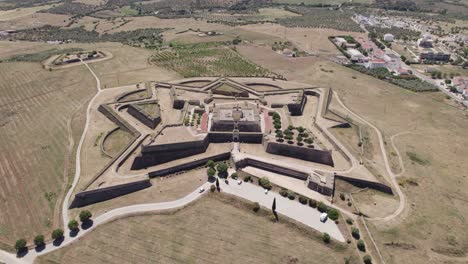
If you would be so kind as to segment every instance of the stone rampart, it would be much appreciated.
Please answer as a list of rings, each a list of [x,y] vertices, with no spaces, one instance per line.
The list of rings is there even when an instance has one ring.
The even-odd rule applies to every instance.
[[[98,111],[105,115],[108,118],[123,130],[124,130],[130,133],[135,136],[139,136],[141,134],[140,133],[124,120],[117,115],[112,108],[108,105],[103,104],[98,107]]]
[[[289,103],[287,106],[289,111],[292,116],[298,116],[302,115],[303,111],[304,108],[307,101],[307,97],[305,96],[304,91],[299,91],[297,97],[293,103]]]
[[[333,161],[331,152],[327,151],[314,149],[310,148],[291,145],[273,142],[266,142],[266,152],[268,153],[285,156],[308,161],[314,162],[331,166],[335,166]]]
[[[153,186],[148,178],[144,180],[142,180],[129,183],[106,187],[98,189],[81,192],[76,194],[74,199],[69,208],[81,207],[99,202],[105,201],[111,199],[134,192]]]
[[[244,143],[254,143],[258,144],[262,143],[263,135],[261,132],[256,133],[254,132],[240,132],[238,137],[238,141]],[[211,143],[217,143],[232,142],[233,140],[233,132],[209,132],[208,136]]]
[[[203,166],[210,160],[212,160],[216,162],[221,161],[228,160],[230,157],[231,153],[230,152],[226,152],[220,154],[200,159],[185,163],[168,168],[150,172],[148,174],[150,178],[159,177],[161,177],[181,172],[197,168]]]
[[[274,164],[261,161],[255,159],[247,158],[246,158],[241,160],[236,163],[236,167],[237,169],[241,169],[246,167],[249,166],[276,173],[284,175],[295,178],[297,179],[306,181],[308,178],[309,174],[299,171]]]
[[[147,146],[142,146],[142,150],[140,154],[134,160],[131,167],[131,170],[136,170],[146,168],[168,162],[174,160],[191,156],[205,152],[209,144],[209,140],[207,136],[203,140],[186,142],[157,145]]]
[[[377,190],[388,194],[392,194],[393,196],[393,191],[391,187],[385,184],[366,180],[353,178],[340,175],[335,175],[335,179],[339,179],[347,182],[355,186],[362,188],[368,188]]]
[[[129,106],[128,104],[127,112],[142,123],[148,127],[153,129],[161,122],[161,118],[162,117],[158,116],[154,118],[150,117],[147,115],[138,110],[136,107],[130,104]]]

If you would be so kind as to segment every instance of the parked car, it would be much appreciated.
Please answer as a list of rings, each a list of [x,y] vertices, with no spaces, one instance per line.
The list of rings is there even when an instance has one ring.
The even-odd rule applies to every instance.
[[[268,194],[268,191],[270,190],[266,189],[264,191],[265,194]]]
[[[199,190],[199,193],[203,193],[205,190],[202,186]]]
[[[241,185],[242,183],[242,181],[240,180],[238,180],[238,185]]]
[[[328,217],[327,213],[322,213],[320,216],[320,221],[322,222],[326,222],[328,218]]]

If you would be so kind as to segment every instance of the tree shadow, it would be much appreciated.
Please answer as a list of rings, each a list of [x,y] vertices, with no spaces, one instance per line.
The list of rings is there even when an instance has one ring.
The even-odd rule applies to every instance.
[[[275,221],[278,222],[279,221],[279,217],[276,211],[273,211],[273,214],[275,218]]]
[[[209,176],[208,178],[208,182],[213,183],[216,181],[216,177],[212,176]]]
[[[86,230],[92,227],[94,223],[93,220],[89,219],[87,220],[83,222],[82,221],[81,228],[84,230]]]
[[[76,229],[70,230],[69,234],[71,238],[72,237],[76,237],[80,230],[78,228]]]
[[[37,252],[40,252],[44,250],[45,248],[45,244],[41,244],[43,245],[39,245],[35,247],[35,251]]]
[[[62,237],[58,238],[53,241],[53,245],[57,247],[58,247],[63,243],[64,239],[63,235]]]
[[[21,258],[27,255],[29,251],[29,249],[28,248],[24,248],[24,249],[19,250],[16,255],[18,258]]]

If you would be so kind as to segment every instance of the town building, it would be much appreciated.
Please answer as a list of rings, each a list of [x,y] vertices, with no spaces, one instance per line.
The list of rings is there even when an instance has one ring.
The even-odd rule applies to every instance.
[[[365,57],[359,50],[350,48],[351,49],[347,49],[346,51],[352,61],[360,61],[364,60]]]
[[[451,56],[450,53],[447,53],[440,50],[437,50],[433,48],[426,48],[420,50],[419,58],[422,62],[423,60],[432,61],[442,61],[446,62],[450,60]]]
[[[427,48],[432,48],[433,46],[433,40],[431,35],[427,34],[425,34],[422,38],[418,39],[417,43],[418,47]]]
[[[383,38],[385,40],[383,41],[389,42],[393,42],[394,38],[395,37],[391,34],[387,33],[388,34],[385,34]]]
[[[468,77],[459,76],[452,78],[452,86],[456,89],[458,93],[461,93],[465,95],[468,95],[468,94],[466,94],[468,91]]]

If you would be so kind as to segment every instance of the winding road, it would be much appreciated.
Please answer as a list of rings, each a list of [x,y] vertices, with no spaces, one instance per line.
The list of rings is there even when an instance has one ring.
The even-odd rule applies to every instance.
[[[376,132],[378,136],[381,152],[384,162],[385,168],[389,177],[389,181],[393,186],[399,198],[399,205],[397,209],[393,213],[389,215],[384,217],[368,218],[368,220],[377,221],[388,221],[393,219],[399,215],[404,209],[406,205],[406,198],[399,185],[395,178],[402,174],[396,174],[391,170],[387,154],[385,148],[384,142],[382,134],[378,128],[347,107],[341,100],[336,92],[334,90],[334,94],[339,104],[346,110],[353,115],[359,120],[363,123],[373,128]],[[392,140],[392,144],[396,151],[402,166],[403,164],[400,155]],[[404,167],[402,167],[402,171],[404,171]],[[398,135],[397,133],[394,137]]]

